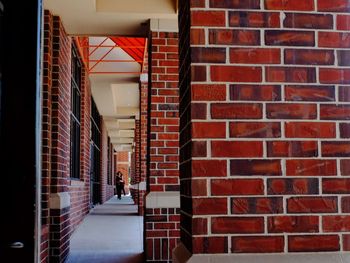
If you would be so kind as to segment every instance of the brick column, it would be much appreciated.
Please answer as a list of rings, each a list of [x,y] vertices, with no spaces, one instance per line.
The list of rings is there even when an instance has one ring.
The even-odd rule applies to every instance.
[[[63,262],[67,256],[69,249],[69,238],[72,231],[88,212],[89,204],[89,195],[90,145],[90,107],[91,93],[86,68],[82,67],[81,106],[81,181],[70,181],[70,139],[71,61],[71,54],[72,38],[67,35],[59,17],[53,16],[49,11],[45,11],[44,54],[43,74],[44,78],[43,93],[43,118],[42,122],[43,132],[42,137],[43,143],[42,198],[43,211],[42,218],[42,260],[46,261],[49,253],[51,262]]]
[[[63,262],[67,256],[69,251],[70,221],[69,222],[70,202],[70,197],[68,192],[70,144],[70,100],[71,96],[70,89],[71,61],[71,39],[66,34],[59,17],[53,17],[53,67],[52,74],[53,78],[52,93],[52,134],[51,169],[50,219],[50,262]]]
[[[42,94],[43,98],[42,105],[42,198],[42,203],[41,201],[42,209],[41,211],[42,215],[42,232],[41,259],[42,263],[48,261],[49,251],[49,238],[48,234],[49,230],[49,213],[50,185],[51,163],[51,126],[52,110],[51,106],[52,102],[52,75],[53,29],[53,18],[51,13],[46,10],[44,14],[44,65],[45,70],[43,72],[43,90]]]
[[[151,21],[150,54],[150,78],[151,82],[150,93],[150,121],[149,125],[150,129],[150,160],[149,191],[146,198],[145,228],[146,248],[145,247],[147,261],[158,262],[169,262],[171,259],[171,252],[178,240],[179,236],[179,161],[179,133],[178,98],[178,34],[175,32],[165,32],[153,26]],[[158,21],[154,21],[156,25],[159,25]]]
[[[131,155],[131,179],[130,192],[134,201],[138,206],[139,208],[139,193],[140,173],[140,150],[141,146],[140,139],[140,131],[141,133],[140,126],[140,120],[135,120],[135,133],[134,142],[135,148],[134,146],[134,151]]]
[[[140,141],[141,138],[140,133],[141,133],[140,120],[135,120],[135,153],[134,151],[135,157],[135,176],[137,179],[137,183],[141,182],[140,181],[141,166],[140,161],[141,142]]]
[[[149,83],[148,78],[144,79],[141,79],[140,84],[140,154],[139,158],[140,166],[140,175],[139,188],[138,186],[139,192],[139,207],[138,212],[139,210],[139,215],[143,216],[144,215],[146,187],[147,181],[147,175],[148,167],[147,163],[148,137],[148,113]],[[149,60],[148,51],[146,48],[143,65],[142,73],[148,76],[149,70],[148,62]]]
[[[101,199],[100,198],[102,204],[103,203],[109,200],[110,196],[108,194],[108,178],[107,180],[108,174],[108,138],[107,129],[105,124],[102,120],[101,123],[101,175],[100,179]]]
[[[213,254],[230,254],[233,258],[236,253],[279,253],[304,252],[348,251],[350,238],[349,215],[350,194],[349,165],[350,149],[349,136],[350,96],[349,75],[350,34],[342,30],[349,30],[349,16],[345,14],[350,10],[349,1],[304,0],[298,1],[254,0],[250,1],[182,0],[179,7],[180,55],[181,206],[181,244],[175,252],[175,257],[186,250],[191,262],[209,257],[216,258]]]
[[[135,204],[138,204],[138,194],[136,172],[136,159],[135,152],[132,152],[131,155],[131,159],[130,176],[131,179],[130,184],[130,193],[133,200]]]

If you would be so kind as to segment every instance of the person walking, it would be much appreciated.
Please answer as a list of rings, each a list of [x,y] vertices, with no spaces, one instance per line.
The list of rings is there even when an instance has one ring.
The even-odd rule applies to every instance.
[[[123,178],[122,179],[122,174],[119,170],[116,175],[116,181],[115,179],[116,189],[118,199],[121,199],[122,186],[122,182]]]
[[[125,182],[122,178],[121,183],[121,192],[122,190],[124,197],[126,195],[125,192]]]

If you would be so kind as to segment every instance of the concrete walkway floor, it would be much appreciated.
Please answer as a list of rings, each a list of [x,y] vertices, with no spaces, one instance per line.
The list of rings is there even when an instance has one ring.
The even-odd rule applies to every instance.
[[[104,204],[96,206],[84,220],[72,235],[70,254],[66,263],[138,263],[143,262],[143,217],[137,215],[137,206],[133,202],[130,196],[123,196],[120,201],[115,196]]]

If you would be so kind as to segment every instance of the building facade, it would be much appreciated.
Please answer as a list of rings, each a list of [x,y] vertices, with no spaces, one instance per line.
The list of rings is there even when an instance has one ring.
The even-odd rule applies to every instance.
[[[27,169],[28,182],[23,189],[40,184],[40,198],[31,189],[27,203],[22,204],[15,197],[15,190],[6,209],[14,215],[13,206],[31,207],[35,203],[40,214],[35,233],[41,233],[34,240],[28,239],[27,259],[36,246],[37,262],[64,262],[68,255],[70,236],[93,206],[104,203],[115,194],[114,177],[116,171],[121,171],[130,185],[130,190],[140,215],[144,216],[144,253],[146,262],[243,262],[259,255],[261,262],[286,259],[292,262],[305,262],[309,258],[322,262],[346,262],[350,248],[350,134],[349,111],[350,77],[350,2],[345,0],[330,1],[318,0],[291,1],[268,0],[230,1],[204,0],[152,1],[157,5],[153,17],[147,14],[145,5],[135,6],[129,12],[146,14],[140,30],[129,34],[144,38],[139,74],[135,82],[139,90],[139,106],[132,120],[134,124],[131,152],[120,150],[112,135],[115,131],[101,106],[91,71],[91,45],[85,46],[91,34],[75,28],[69,15],[69,8],[47,2],[40,26],[40,6],[27,15],[31,31],[19,30],[30,41],[32,50],[39,46],[42,51],[42,65],[36,59],[40,53],[36,53],[25,62],[34,69],[25,73],[31,89],[25,91],[29,99],[23,103],[30,111],[12,105],[17,97],[12,88],[26,84],[12,80],[17,67],[11,66],[11,58],[2,51],[19,48],[1,40],[1,146],[8,154],[1,160],[5,173],[23,174]],[[3,25],[2,36],[19,40],[9,30],[13,18],[16,12],[13,4],[1,0]],[[10,139],[20,131],[10,122],[14,115],[27,116],[28,140],[9,144]],[[33,156],[13,169],[16,152],[12,147],[26,146]],[[123,7],[100,3],[96,12],[119,12]],[[5,232],[3,246],[11,241],[15,245],[12,231]],[[131,58],[130,45],[118,43]],[[171,9],[171,20],[164,19],[166,7]],[[37,32],[43,38],[31,39],[30,32]],[[26,234],[34,229],[35,221],[29,222],[32,229],[20,230]],[[13,176],[5,182],[14,189]],[[114,36],[106,26],[105,37]],[[13,258],[13,250],[3,248]],[[27,6],[17,11],[24,15]],[[27,208],[26,217],[34,212]],[[12,55],[19,59],[24,53]],[[39,142],[40,150],[32,142]],[[169,3],[162,12],[163,3]],[[42,86],[36,83],[42,78]],[[40,119],[40,128],[35,126]],[[41,96],[29,97],[34,93]],[[33,114],[40,111],[42,116]]]

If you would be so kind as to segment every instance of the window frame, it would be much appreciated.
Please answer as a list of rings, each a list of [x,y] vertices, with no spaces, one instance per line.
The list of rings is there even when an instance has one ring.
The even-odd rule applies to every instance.
[[[70,120],[70,180],[81,180],[80,168],[81,160],[80,162],[81,148],[81,102],[82,80],[82,64],[76,48],[73,42],[72,47],[71,56],[71,97]]]
[[[92,148],[94,156],[93,174],[92,175],[91,181],[98,183],[100,182],[101,168],[101,124],[102,116],[100,115],[95,102],[93,98],[91,96],[91,119],[90,117],[91,123],[91,141],[93,148]]]
[[[108,185],[112,185],[112,176],[113,158],[112,160],[113,154],[113,144],[112,146],[110,137],[108,137],[107,144],[108,155],[107,172],[107,183]]]

